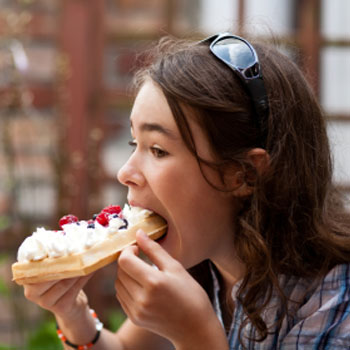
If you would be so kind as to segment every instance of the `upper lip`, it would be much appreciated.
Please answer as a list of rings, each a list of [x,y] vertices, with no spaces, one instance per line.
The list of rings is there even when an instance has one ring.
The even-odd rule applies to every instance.
[[[156,214],[160,215],[159,213],[152,208],[150,207],[145,206],[138,202],[134,200],[128,200],[129,205],[134,207],[138,207],[149,210],[155,213]]]
[[[138,207],[152,211],[155,211],[152,208],[144,206],[137,202],[133,200],[128,200],[130,206],[137,207]]]
[[[146,209],[146,208],[135,201],[133,200],[128,200],[128,202],[130,206],[139,207]]]

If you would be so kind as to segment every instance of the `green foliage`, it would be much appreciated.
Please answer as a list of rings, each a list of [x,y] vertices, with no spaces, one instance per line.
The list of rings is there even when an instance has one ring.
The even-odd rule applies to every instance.
[[[7,346],[9,345],[0,344],[0,350],[16,350],[16,349],[15,347]]]
[[[8,254],[6,253],[0,253],[0,265],[4,264],[7,260],[8,258]]]
[[[10,227],[11,223],[11,221],[10,217],[5,215],[1,215],[0,218],[0,231],[3,230],[4,230]]]
[[[10,290],[5,281],[0,276],[0,296],[7,297],[10,295]]]
[[[26,350],[62,350],[63,347],[56,333],[56,326],[55,322],[50,320],[43,323],[33,332],[29,336],[27,345]]]
[[[10,290],[6,283],[4,279],[0,276],[0,296],[4,297],[8,297],[10,294]],[[6,262],[8,258],[8,255],[4,253],[0,253],[0,266]],[[1,347],[0,349],[1,350]]]
[[[109,329],[114,332],[118,330],[124,321],[125,321],[126,317],[123,313],[123,312],[119,310],[117,311],[111,311],[108,315],[108,321]]]
[[[29,335],[26,350],[62,350],[63,346],[56,333],[56,325],[54,321],[50,320],[43,323],[34,331]],[[122,324],[126,318],[122,311],[118,310],[116,311],[111,311],[108,315],[108,323],[110,331],[116,331]],[[7,346],[6,350],[10,350]],[[0,350],[2,350],[1,345]]]

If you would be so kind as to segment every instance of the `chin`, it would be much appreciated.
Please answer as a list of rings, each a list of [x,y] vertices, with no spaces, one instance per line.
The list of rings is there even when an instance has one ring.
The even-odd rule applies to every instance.
[[[168,229],[163,236],[156,240],[157,243],[174,258],[178,260],[179,256],[181,256],[181,245],[182,247],[181,240],[178,234],[174,233],[174,230],[170,227],[168,227]]]

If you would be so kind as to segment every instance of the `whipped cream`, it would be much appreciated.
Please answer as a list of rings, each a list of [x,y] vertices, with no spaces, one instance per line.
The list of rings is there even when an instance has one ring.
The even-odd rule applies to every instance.
[[[92,225],[88,221],[82,220],[73,223],[69,223],[62,226],[62,230],[47,230],[41,226],[34,232],[24,240],[18,250],[17,257],[18,262],[22,263],[32,261],[36,261],[48,258],[56,258],[82,252],[83,251],[90,248],[98,243],[103,241],[109,237],[129,228],[133,226],[149,216],[152,212],[146,209],[130,206],[126,204],[119,215],[110,214],[108,225],[104,226],[95,220]]]

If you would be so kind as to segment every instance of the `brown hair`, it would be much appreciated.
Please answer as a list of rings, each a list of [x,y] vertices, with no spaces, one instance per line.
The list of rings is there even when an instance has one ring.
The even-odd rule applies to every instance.
[[[268,131],[266,149],[270,157],[269,171],[261,176],[255,173],[254,194],[243,201],[237,229],[234,236],[236,251],[246,267],[246,273],[238,293],[238,297],[244,308],[247,317],[257,329],[261,341],[268,335],[268,329],[261,316],[271,297],[273,291],[277,290],[284,310],[282,316],[287,314],[287,301],[278,283],[278,274],[315,279],[319,278],[337,264],[350,261],[350,233],[349,216],[345,213],[341,201],[332,184],[332,164],[324,117],[316,98],[299,69],[285,56],[270,46],[253,43],[260,60],[268,96],[270,109],[266,127]],[[197,154],[187,119],[194,115],[206,134],[217,157],[217,162],[210,165],[221,171],[226,165],[240,163],[249,173],[253,169],[246,159],[247,151],[259,145],[260,132],[254,122],[254,113],[250,99],[243,87],[242,83],[232,71],[211,54],[207,45],[163,38],[152,53],[152,61],[137,74],[138,85],[148,77],[158,84],[163,91],[185,143],[201,164],[203,160]]]

